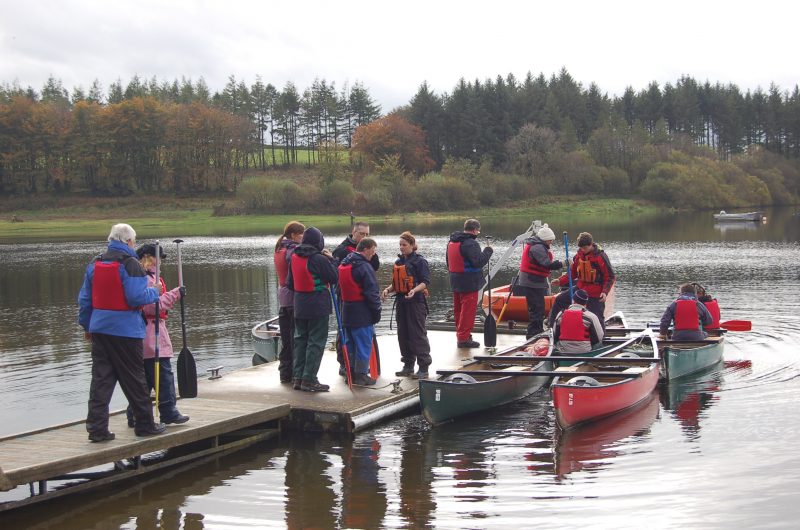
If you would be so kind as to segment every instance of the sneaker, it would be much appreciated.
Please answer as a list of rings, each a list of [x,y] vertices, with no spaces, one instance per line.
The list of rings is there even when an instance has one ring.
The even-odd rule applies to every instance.
[[[136,436],[143,437],[150,436],[159,435],[164,433],[166,429],[166,425],[163,423],[155,423],[149,427],[145,428],[136,428],[134,432]]]
[[[283,384],[293,384],[293,378],[289,377],[283,378],[285,377],[280,377],[280,383]]]
[[[302,380],[300,379],[294,378],[296,379],[292,379],[292,385],[294,390],[301,390],[301,386]]]
[[[410,366],[404,365],[402,369],[402,370],[395,372],[395,375],[398,376],[404,377],[411,376],[413,373],[413,366]]]
[[[457,347],[460,348],[479,348],[481,343],[477,343],[479,342],[472,340],[468,340],[470,341],[461,341],[457,343]]]
[[[318,383],[320,382],[309,382],[303,381],[300,386],[300,390],[308,392],[328,392],[330,388],[329,385]]]
[[[423,370],[421,369],[415,373],[410,377],[413,379],[426,379],[430,376],[427,370]]]
[[[353,384],[361,386],[370,386],[375,385],[377,381],[368,374],[357,374],[353,376]]]
[[[340,365],[338,373],[340,375],[338,376],[347,377],[347,373],[345,367],[342,365]]]
[[[161,418],[161,421],[165,424],[182,424],[188,422],[190,418],[189,416],[178,413],[176,416],[167,419]]]
[[[115,435],[112,431],[108,431],[104,433],[91,433],[87,436],[89,440],[94,443],[99,443],[113,440],[115,439]]]

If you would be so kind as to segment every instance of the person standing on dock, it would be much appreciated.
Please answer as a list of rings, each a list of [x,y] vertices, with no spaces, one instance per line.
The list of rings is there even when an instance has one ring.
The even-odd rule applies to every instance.
[[[370,236],[370,231],[369,224],[364,221],[358,221],[353,224],[352,233],[347,236],[336,248],[333,252],[333,256],[340,264],[349,253],[356,252],[357,244],[364,238]],[[370,260],[370,264],[375,272],[380,268],[380,261],[378,255],[374,254]]]
[[[482,250],[476,239],[481,226],[477,219],[467,219],[464,224],[463,231],[456,231],[451,234],[447,247],[446,260],[451,288],[453,292],[454,314],[457,333],[457,348],[477,348],[481,345],[471,337],[474,326],[477,309],[478,296],[483,279],[482,268],[487,265],[494,250],[488,245]]]
[[[185,287],[180,286],[168,291],[162,275],[159,279],[161,293],[159,303],[159,394],[159,420],[166,424],[184,424],[191,418],[180,413],[176,405],[177,400],[171,361],[173,354],[173,348],[166,324],[168,312],[185,294]],[[156,319],[155,304],[142,306],[142,315],[146,321],[146,334],[144,342],[144,366],[148,390],[155,389],[155,323]],[[156,287],[156,247],[152,244],[145,244],[135,251],[148,278],[148,286]],[[135,418],[129,405],[127,413],[129,427],[135,427]],[[161,261],[168,256],[160,246],[159,251]]]
[[[317,375],[327,339],[329,319],[332,309],[331,299],[327,289],[328,285],[338,283],[338,273],[335,260],[330,251],[324,248],[323,234],[316,227],[310,227],[305,230],[300,244],[292,254],[286,284],[294,293],[294,310],[295,324],[293,356],[293,389],[311,392],[329,391],[329,385],[318,382]]]
[[[577,239],[577,245],[579,249],[575,254],[571,266],[571,272],[573,280],[577,280],[577,287],[586,291],[589,297],[587,308],[597,316],[603,326],[605,326],[605,311],[606,299],[615,282],[616,276],[613,268],[607,255],[601,246],[594,242],[591,234],[587,232],[581,232]],[[568,275],[562,275],[560,281],[563,286],[568,284]]]
[[[134,252],[136,233],[129,224],[117,224],[111,227],[106,251],[87,266],[78,299],[79,309],[79,322],[92,346],[92,375],[86,425],[90,442],[103,442],[112,440],[116,437],[109,429],[109,405],[115,386],[119,383],[132,409],[135,420],[135,435],[142,436],[162,434],[166,428],[163,423],[155,423],[144,371],[143,356],[143,340],[145,336],[145,324],[139,308],[156,302],[160,293],[156,288],[148,287],[147,277]]]
[[[604,331],[600,322],[595,314],[587,310],[586,305],[589,299],[587,294],[582,288],[574,291],[574,302],[565,310],[560,312],[556,317],[553,332],[553,336],[558,352],[562,354],[569,354],[588,353],[596,345],[602,342],[604,335]]]
[[[285,225],[283,233],[276,243],[274,257],[274,263],[278,279],[279,291],[278,289],[279,315],[278,320],[281,339],[281,349],[279,353],[279,369],[280,382],[286,384],[291,383],[293,378],[293,345],[294,323],[294,294],[286,285],[291,256],[295,249],[301,242],[305,227],[301,222],[291,221]]]
[[[680,286],[680,296],[668,306],[661,318],[659,330],[660,338],[666,338],[670,326],[674,321],[674,329],[670,339],[680,341],[686,341],[703,340],[707,337],[707,333],[703,331],[703,327],[710,327],[713,321],[713,317],[703,303],[697,300],[695,288],[690,282]]]
[[[427,298],[428,294],[427,287],[430,283],[430,268],[424,257],[417,253],[416,239],[409,231],[401,233],[399,243],[400,253],[394,265],[392,277],[392,285],[383,290],[381,298],[385,300],[390,294],[394,294],[397,308],[396,316],[398,340],[403,368],[395,374],[399,376],[410,376],[417,379],[428,378],[428,368],[432,361],[430,354],[430,344],[427,336],[426,323],[428,312]],[[419,370],[414,374],[415,362]]]
[[[530,338],[542,332],[545,313],[545,297],[548,293],[549,286],[548,279],[551,271],[560,269],[564,266],[560,260],[556,260],[550,247],[555,239],[554,233],[546,223],[535,235],[525,240],[522,255],[518,284],[518,289],[526,298],[529,321],[525,337]]]
[[[377,244],[373,239],[366,237],[360,240],[355,251],[344,258],[338,268],[339,281],[342,303],[342,321],[349,358],[353,384],[368,386],[376,383],[369,373],[373,345],[374,325],[381,319],[381,299],[376,275],[370,263],[377,250]]]

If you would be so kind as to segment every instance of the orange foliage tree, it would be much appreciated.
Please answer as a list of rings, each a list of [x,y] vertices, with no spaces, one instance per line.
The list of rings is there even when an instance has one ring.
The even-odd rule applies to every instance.
[[[353,136],[353,151],[361,154],[370,162],[374,164],[392,155],[398,155],[401,166],[407,171],[422,174],[433,169],[435,164],[429,155],[423,130],[396,114],[391,114],[383,118],[357,128]]]

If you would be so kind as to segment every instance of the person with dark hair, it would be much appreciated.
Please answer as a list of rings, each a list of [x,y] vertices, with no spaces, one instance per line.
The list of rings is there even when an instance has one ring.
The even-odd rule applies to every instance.
[[[283,233],[276,243],[273,259],[278,279],[279,288],[278,293],[279,308],[278,319],[281,338],[281,349],[279,353],[279,365],[278,369],[281,383],[291,383],[293,378],[293,357],[294,311],[294,294],[286,285],[286,281],[291,255],[296,247],[300,244],[305,228],[303,224],[297,221],[291,221],[285,225]]]
[[[361,385],[373,385],[377,382],[369,375],[370,359],[373,345],[374,325],[381,320],[381,303],[379,289],[375,272],[370,264],[370,260],[377,250],[377,244],[373,239],[366,237],[360,240],[354,252],[347,255],[338,267],[339,283],[342,301],[342,323],[348,352],[353,384]]]
[[[159,354],[159,401],[158,405],[160,421],[166,424],[184,424],[191,418],[180,413],[176,405],[177,399],[171,361],[174,351],[166,324],[169,310],[185,295],[185,287],[179,286],[167,291],[163,276],[158,277],[159,285],[156,285],[156,247],[152,244],[143,244],[136,252],[142,267],[146,272],[149,286],[160,289],[158,324]],[[155,331],[156,313],[156,304],[142,306],[142,314],[146,321],[146,333],[143,352],[145,375],[149,391],[155,388],[155,347],[156,335]],[[132,409],[129,405],[127,411],[128,427],[135,427],[135,420]],[[167,257],[162,247],[158,247],[161,261]]]
[[[115,434],[109,430],[109,406],[117,381],[132,408],[135,421],[135,435],[142,436],[162,434],[166,428],[163,423],[155,423],[144,371],[143,356],[143,340],[145,336],[145,324],[139,308],[154,303],[159,297],[159,291],[151,287],[134,251],[136,233],[129,224],[115,224],[109,233],[107,250],[87,266],[78,299],[79,309],[79,322],[92,346],[92,374],[86,424],[89,440],[93,442],[103,442],[114,440]]]
[[[674,321],[674,328],[671,339],[681,341],[703,340],[707,337],[707,333],[703,331],[703,327],[710,327],[713,320],[711,315],[703,303],[697,300],[695,289],[691,283],[687,283],[680,286],[680,296],[668,306],[661,318],[659,330],[661,338],[666,338],[670,326]]]
[[[432,361],[430,354],[430,344],[427,336],[426,323],[428,312],[427,298],[428,294],[427,287],[430,283],[430,271],[428,263],[417,251],[416,239],[409,231],[401,233],[399,243],[400,253],[393,267],[392,284],[382,291],[384,301],[391,293],[395,295],[398,340],[403,368],[395,374],[399,376],[410,376],[417,379],[428,378],[428,368]],[[419,370],[414,374],[415,361]]]
[[[324,239],[322,234],[316,227],[310,227],[305,230],[300,245],[292,252],[286,284],[294,293],[294,312],[295,330],[293,338],[293,389],[311,392],[329,391],[329,385],[318,382],[317,375],[327,339],[329,319],[332,307],[328,286],[338,282],[338,274],[335,261],[330,251],[324,248]]]
[[[705,287],[697,283],[694,283],[698,300],[703,303],[708,310],[712,317],[712,321],[711,325],[705,327],[712,328],[720,328],[721,312],[717,300],[707,293]]]
[[[518,289],[525,296],[528,309],[528,322],[526,337],[530,338],[543,332],[543,327],[545,308],[545,297],[548,293],[549,286],[548,279],[551,271],[562,268],[563,264],[560,260],[556,260],[550,248],[556,237],[553,232],[546,223],[535,235],[525,240],[519,272]]]
[[[601,246],[594,242],[592,235],[587,232],[581,232],[577,239],[578,250],[575,254],[571,266],[571,273],[577,287],[586,291],[589,297],[587,308],[597,316],[601,323],[605,327],[605,305],[607,297],[616,280],[616,275],[607,255]],[[561,285],[568,285],[568,278],[565,273],[560,279]]]
[[[471,337],[474,326],[479,292],[483,281],[482,269],[489,261],[494,250],[488,245],[482,250],[476,239],[480,231],[480,223],[475,219],[467,219],[464,224],[463,231],[456,231],[451,234],[447,247],[446,260],[451,288],[453,292],[454,316],[456,326],[457,348],[477,348],[481,345]]]
[[[588,295],[582,288],[574,291],[574,302],[565,310],[560,312],[556,317],[553,332],[553,336],[558,352],[562,354],[569,354],[588,353],[596,345],[602,342],[604,335],[603,328],[596,315],[587,310]]]
[[[333,252],[333,256],[339,264],[349,254],[356,251],[357,244],[365,237],[369,237],[370,233],[369,224],[364,221],[358,221],[353,224],[352,233],[347,236],[336,248]],[[370,260],[371,265],[376,272],[379,268],[380,264],[379,256],[376,253]]]

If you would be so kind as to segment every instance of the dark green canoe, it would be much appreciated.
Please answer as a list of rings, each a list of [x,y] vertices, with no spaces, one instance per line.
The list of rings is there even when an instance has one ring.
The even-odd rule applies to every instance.
[[[670,340],[668,344],[660,343],[659,347],[663,361],[661,378],[669,381],[695,374],[711,367],[722,361],[724,349],[724,336],[710,336],[703,341],[684,343]]]

